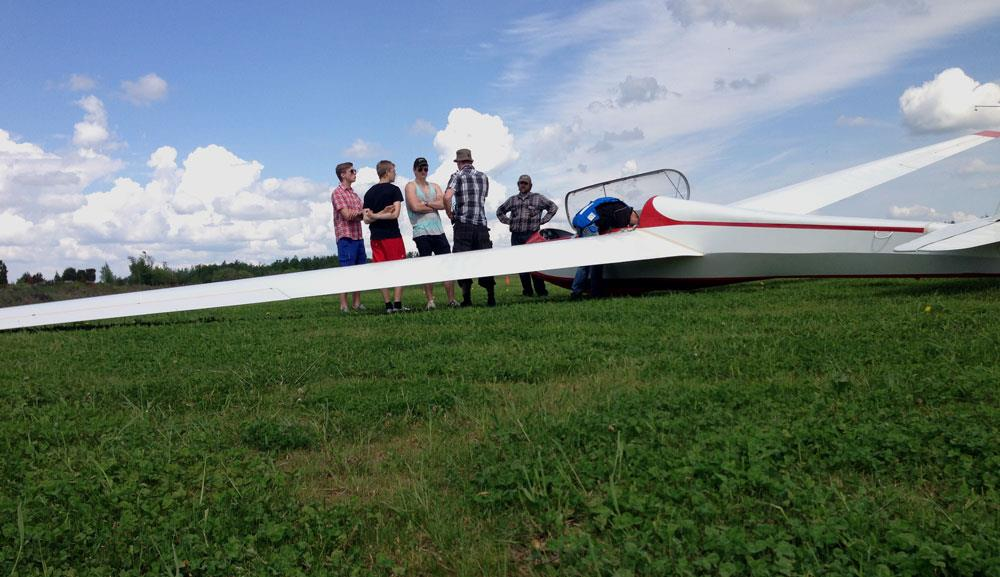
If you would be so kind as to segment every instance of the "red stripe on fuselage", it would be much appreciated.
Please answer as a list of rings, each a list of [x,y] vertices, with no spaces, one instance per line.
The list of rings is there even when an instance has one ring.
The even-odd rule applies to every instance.
[[[1000,131],[992,131],[988,130],[986,131],[982,131],[975,134],[978,136],[997,138],[1000,138]]]
[[[659,213],[653,205],[653,197],[645,203],[638,227],[643,228],[666,226],[692,225],[697,226],[743,227],[756,228],[802,229],[821,230],[845,230],[856,231],[924,233],[925,229],[921,227],[889,227],[854,225],[842,225],[791,223],[739,222],[711,221],[686,221],[676,220]]]

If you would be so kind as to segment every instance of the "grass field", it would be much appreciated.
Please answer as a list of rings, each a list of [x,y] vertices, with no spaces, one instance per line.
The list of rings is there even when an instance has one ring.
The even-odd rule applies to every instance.
[[[334,297],[0,334],[0,575],[1000,575],[1000,286],[994,281],[772,281],[699,292],[571,303],[560,290],[547,303],[521,298],[515,282],[501,288],[500,307],[382,315],[376,294],[365,295],[369,313],[341,315]]]

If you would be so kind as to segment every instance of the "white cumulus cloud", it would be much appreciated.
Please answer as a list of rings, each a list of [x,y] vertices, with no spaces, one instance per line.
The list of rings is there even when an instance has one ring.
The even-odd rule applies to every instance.
[[[73,143],[82,148],[97,148],[106,142],[110,137],[107,124],[107,116],[102,101],[94,95],[89,95],[76,102],[86,113],[83,121],[74,124],[74,130]]]
[[[515,144],[513,135],[500,116],[483,113],[471,108],[455,108],[449,113],[447,127],[437,132],[434,141],[434,146],[442,163],[450,168],[449,173],[453,171],[455,154],[458,149],[465,148],[470,149],[477,169],[485,171],[501,170],[509,166],[519,158],[520,154]]]
[[[1000,102],[1000,85],[993,83],[981,83],[968,76],[962,69],[957,67],[947,69],[938,74],[934,79],[917,86],[906,89],[900,97],[899,104],[905,123],[913,130],[919,132],[939,132],[959,129],[980,128],[992,128],[1000,126],[1000,108],[984,108],[976,111],[975,106],[981,104],[995,104]]]
[[[134,104],[139,105],[148,105],[156,101],[164,99],[167,95],[168,89],[168,84],[165,80],[154,73],[149,73],[135,80],[126,80],[121,83],[121,87],[124,93],[125,99]]]

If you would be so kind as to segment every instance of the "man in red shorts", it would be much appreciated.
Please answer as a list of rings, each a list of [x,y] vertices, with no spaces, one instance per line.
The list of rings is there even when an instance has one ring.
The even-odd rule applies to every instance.
[[[393,184],[396,177],[395,165],[391,161],[381,160],[376,167],[379,183],[371,187],[365,194],[363,204],[363,218],[365,223],[369,224],[371,247],[374,262],[381,262],[405,259],[405,250],[398,223],[403,198],[402,191]],[[381,289],[387,313],[400,312],[406,310],[402,305],[402,287],[395,287],[392,301],[389,288]]]

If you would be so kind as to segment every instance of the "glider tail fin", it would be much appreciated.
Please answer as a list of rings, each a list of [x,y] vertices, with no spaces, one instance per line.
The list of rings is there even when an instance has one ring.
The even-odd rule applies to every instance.
[[[953,224],[944,227],[894,248],[894,252],[944,252],[964,250],[1000,244],[1000,213],[992,216],[972,221]]]

